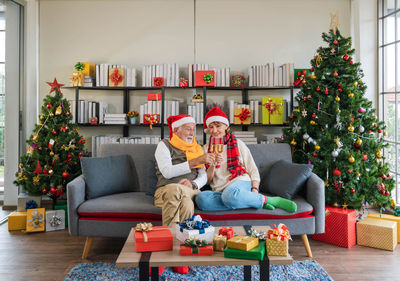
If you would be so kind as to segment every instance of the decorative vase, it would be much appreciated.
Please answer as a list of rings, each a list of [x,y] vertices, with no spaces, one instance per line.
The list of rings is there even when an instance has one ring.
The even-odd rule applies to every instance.
[[[137,121],[137,117],[131,117],[129,120],[131,125],[135,125]]]

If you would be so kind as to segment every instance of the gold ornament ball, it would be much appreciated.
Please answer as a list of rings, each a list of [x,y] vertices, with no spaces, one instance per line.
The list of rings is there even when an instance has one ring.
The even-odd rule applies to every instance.
[[[358,82],[356,81],[352,84],[355,86],[359,85],[358,84]]]
[[[54,152],[52,151],[48,154],[50,154],[50,156],[54,156]]]
[[[54,115],[53,111],[52,113],[51,111],[49,114],[50,117],[53,117]]]
[[[382,158],[382,153],[379,151],[376,152],[376,156],[378,159]]]
[[[350,132],[354,132],[354,128],[351,124],[348,128],[349,133]]]
[[[293,138],[291,142],[290,143],[292,146],[296,146],[297,143],[294,138]]]
[[[350,92],[348,95],[348,97],[353,98],[354,97],[354,93]]]
[[[352,41],[350,41],[349,45],[352,46]]]
[[[316,75],[312,75],[312,79],[316,79],[317,78]]]
[[[325,182],[324,180],[325,186],[329,186],[329,184],[327,180]]]
[[[44,116],[42,115],[40,115],[40,120],[43,120],[44,118]]]
[[[382,134],[385,136],[387,136],[387,132],[386,131]]]
[[[338,96],[336,96],[335,99],[338,103],[340,101],[340,97]]]
[[[350,163],[354,163],[355,159],[353,156],[350,156],[348,159],[348,160]]]
[[[295,110],[298,112],[300,112],[300,109],[298,108]]]
[[[52,169],[51,168],[48,172],[50,176],[51,175],[54,173]]]
[[[342,111],[338,108],[337,107],[337,112],[340,113]]]
[[[312,125],[316,125],[316,122],[313,120],[311,120],[310,123]]]
[[[43,126],[43,123],[41,122],[38,123],[40,124],[38,125]]]
[[[377,119],[377,115],[375,113],[373,116],[374,119]]]
[[[320,150],[320,146],[319,145],[315,145],[315,150],[319,151]]]
[[[362,142],[362,141],[359,137],[356,142],[357,145],[361,146]]]

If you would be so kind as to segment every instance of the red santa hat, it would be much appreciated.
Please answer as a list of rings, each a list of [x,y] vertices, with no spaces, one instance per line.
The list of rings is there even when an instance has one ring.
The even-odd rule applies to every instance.
[[[220,122],[228,126],[229,126],[229,122],[228,118],[224,112],[219,108],[218,107],[214,107],[206,114],[203,125],[205,132],[207,129],[209,124],[210,124],[213,122]]]
[[[185,124],[192,123],[196,123],[193,117],[189,115],[179,114],[181,115],[176,115],[168,117],[167,119],[167,123],[169,127],[170,135],[170,139],[172,138],[173,132],[174,129],[179,127]]]

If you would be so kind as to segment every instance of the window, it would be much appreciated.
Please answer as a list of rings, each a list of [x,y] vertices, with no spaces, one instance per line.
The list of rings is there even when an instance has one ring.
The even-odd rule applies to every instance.
[[[387,136],[384,138],[390,146],[383,152],[390,167],[391,173],[395,177],[396,183],[396,187],[392,194],[393,199],[400,204],[400,160],[398,160],[400,156],[400,63],[400,0],[378,0],[378,38],[379,66],[378,74],[379,76],[379,86],[378,90],[380,119],[386,123]]]

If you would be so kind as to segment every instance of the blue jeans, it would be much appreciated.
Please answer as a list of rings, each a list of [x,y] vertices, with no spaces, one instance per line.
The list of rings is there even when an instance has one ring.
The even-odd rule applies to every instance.
[[[195,199],[197,205],[201,210],[210,211],[219,211],[235,209],[248,208],[256,208],[258,209],[263,207],[264,200],[264,196],[258,193],[251,192],[251,187],[252,185],[250,181],[234,181],[221,192],[205,191],[198,194]]]

